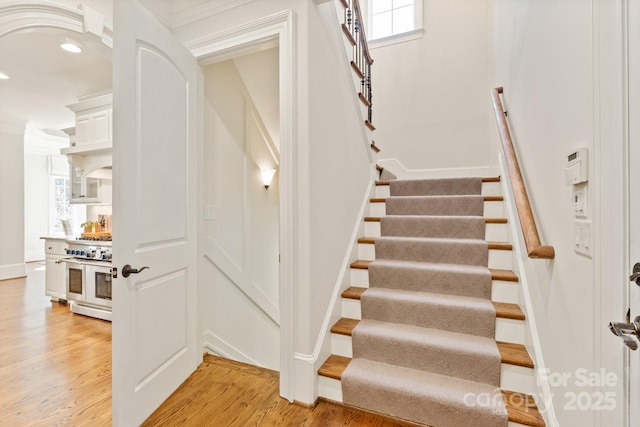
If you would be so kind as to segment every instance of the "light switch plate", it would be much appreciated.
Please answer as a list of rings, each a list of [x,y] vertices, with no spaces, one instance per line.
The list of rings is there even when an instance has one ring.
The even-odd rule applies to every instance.
[[[574,222],[574,231],[575,235],[574,239],[574,248],[575,252],[586,256],[590,258],[592,257],[592,235],[591,230],[592,220],[577,220],[577,218]]]
[[[215,205],[213,204],[205,204],[204,207],[204,213],[203,211],[204,220],[208,220],[212,221],[216,219],[216,212]]]

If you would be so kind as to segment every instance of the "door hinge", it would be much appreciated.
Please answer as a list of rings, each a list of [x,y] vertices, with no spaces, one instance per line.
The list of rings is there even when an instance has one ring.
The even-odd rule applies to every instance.
[[[114,266],[111,270],[112,274],[112,278],[118,278],[117,273],[117,268],[115,267]]]

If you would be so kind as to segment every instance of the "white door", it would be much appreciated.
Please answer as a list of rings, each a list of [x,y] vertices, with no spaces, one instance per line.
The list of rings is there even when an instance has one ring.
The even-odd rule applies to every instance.
[[[629,205],[628,217],[629,243],[629,275],[633,274],[633,267],[635,263],[640,263],[640,80],[638,76],[640,76],[640,2],[631,0],[628,4],[628,40],[629,46],[628,53],[629,117],[628,121],[629,131],[629,153],[628,158],[629,180],[628,191]],[[629,426],[635,426],[640,425],[640,349],[629,353],[629,389],[630,393],[628,402],[629,412]],[[636,316],[640,316],[640,286],[630,280],[629,285],[629,295],[631,322]]]
[[[134,0],[115,0],[114,19],[114,70],[113,197],[113,265],[117,270],[117,277],[113,282],[113,425],[118,426],[138,426],[194,371],[202,359],[201,351],[197,351],[196,297],[196,169],[197,132],[196,99],[199,70],[195,59],[151,13]],[[126,264],[141,271],[126,278],[123,269]]]

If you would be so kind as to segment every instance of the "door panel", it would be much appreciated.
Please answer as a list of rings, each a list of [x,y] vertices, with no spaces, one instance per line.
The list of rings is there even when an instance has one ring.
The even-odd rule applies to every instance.
[[[629,116],[628,122],[629,130],[629,154],[628,158],[629,180],[628,186],[629,212],[627,216],[629,233],[629,267],[628,272],[630,276],[635,263],[640,261],[640,198],[640,172],[639,168],[640,156],[640,82],[638,78],[640,74],[640,2],[628,2],[628,53],[629,57],[628,68],[628,74],[629,96],[628,100]],[[628,406],[630,411],[629,418],[629,426],[640,425],[640,367],[640,350],[629,352],[629,388],[630,392]],[[629,282],[629,296],[631,320],[636,316],[640,315],[640,287],[633,282]]]
[[[196,262],[196,155],[197,143],[196,124],[197,86],[199,70],[195,59],[154,16],[135,0],[115,0],[114,65],[113,220],[113,264],[118,270],[118,276],[113,283],[113,424],[117,426],[140,425],[195,369],[203,356],[197,349]],[[144,266],[149,268],[125,278],[122,273],[125,263],[139,270]]]

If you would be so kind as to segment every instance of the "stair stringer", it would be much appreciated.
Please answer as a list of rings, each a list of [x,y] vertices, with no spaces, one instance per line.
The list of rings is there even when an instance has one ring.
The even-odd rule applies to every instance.
[[[358,250],[358,246],[357,242],[359,238],[364,236],[364,224],[363,219],[370,210],[370,200],[373,196],[375,191],[375,167],[371,171],[371,176],[369,184],[364,194],[363,200],[352,233],[349,246],[346,251],[338,276],[334,285],[330,301],[326,311],[320,331],[317,338],[313,353],[308,355],[297,353],[293,356],[297,363],[305,365],[312,364],[314,383],[312,401],[316,401],[319,395],[319,388],[317,371],[326,359],[331,353],[332,340],[330,328],[342,315],[341,294],[351,284],[350,264],[357,255]]]
[[[559,426],[554,409],[551,390],[546,369],[529,290],[529,283],[524,266],[523,260],[527,253],[521,229],[513,194],[511,184],[502,153],[499,154],[499,164],[505,213],[508,219],[509,235],[509,241],[513,246],[513,270],[519,276],[520,282],[518,289],[518,294],[519,305],[526,315],[525,324],[525,345],[535,364],[534,372],[537,391],[535,395],[540,412],[549,426]]]

